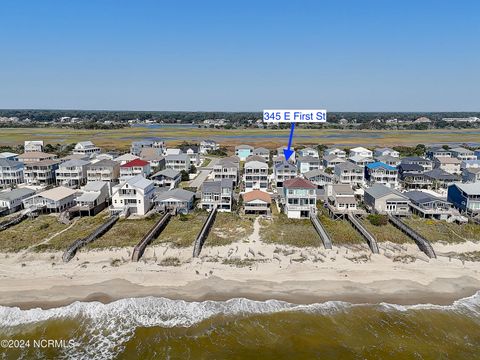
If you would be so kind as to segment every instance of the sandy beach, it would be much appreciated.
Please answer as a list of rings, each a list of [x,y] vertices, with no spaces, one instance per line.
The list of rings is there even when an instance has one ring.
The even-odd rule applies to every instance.
[[[434,243],[438,259],[428,259],[414,244],[402,245],[387,243],[380,244],[380,254],[373,255],[366,245],[335,247],[332,251],[321,248],[298,248],[268,244],[257,241],[254,234],[249,240],[219,247],[204,247],[200,258],[192,258],[191,248],[176,249],[165,245],[148,247],[141,261],[137,263],[131,262],[131,248],[94,251],[80,251],[70,263],[62,263],[61,253],[37,253],[31,252],[0,254],[0,304],[9,306],[50,308],[68,304],[78,300],[109,302],[120,298],[154,296],[192,301],[219,300],[241,297],[257,300],[277,299],[295,303],[310,303],[337,300],[359,303],[374,303],[385,302],[403,304],[431,303],[443,305],[473,294],[480,289],[480,262],[459,260],[458,254],[480,250],[480,244],[471,242],[451,245]],[[162,261],[167,258],[180,260],[173,266]]]

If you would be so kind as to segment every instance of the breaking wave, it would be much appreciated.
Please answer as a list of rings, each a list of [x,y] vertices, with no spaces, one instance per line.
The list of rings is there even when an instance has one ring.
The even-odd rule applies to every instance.
[[[72,358],[112,358],[122,350],[122,345],[132,337],[137,327],[190,327],[212,317],[219,316],[244,316],[285,312],[300,312],[324,315],[334,315],[340,312],[346,312],[355,307],[372,307],[381,311],[400,311],[433,310],[453,312],[480,319],[480,291],[473,295],[459,300],[450,305],[443,306],[428,304],[412,305],[408,306],[382,303],[376,305],[368,304],[354,304],[338,301],[331,301],[306,305],[299,305],[277,300],[257,301],[242,298],[238,298],[222,301],[189,302],[158,297],[128,298],[105,304],[98,302],[76,302],[63,307],[43,310],[39,308],[22,310],[17,307],[8,307],[0,306],[0,330],[12,334],[24,331],[26,326],[42,326],[43,322],[65,320],[80,321],[83,327],[83,338],[75,340],[82,344],[81,352],[70,353],[65,349],[65,357]]]

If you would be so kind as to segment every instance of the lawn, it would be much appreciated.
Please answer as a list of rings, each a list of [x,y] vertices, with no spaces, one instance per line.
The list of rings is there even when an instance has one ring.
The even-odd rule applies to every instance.
[[[261,218],[260,225],[261,223],[260,236],[263,242],[301,247],[318,247],[322,244],[319,236],[309,219],[290,219],[284,214],[278,212],[276,205],[273,201],[272,204],[272,220],[262,219]]]
[[[378,242],[384,242],[388,241],[390,242],[399,244],[410,243],[410,244],[414,243],[412,239],[405,234],[390,223],[388,223],[385,225],[376,226],[372,224],[367,218],[361,220],[361,222],[368,231],[376,238]]]
[[[208,215],[207,211],[200,210],[196,210],[188,215],[179,215],[172,217],[167,225],[160,235],[152,243],[152,245],[162,243],[171,243],[172,246],[177,247],[187,247],[192,246],[204,223]]]
[[[57,236],[53,238],[47,243],[38,246],[33,249],[37,251],[54,250],[66,250],[66,248],[76,240],[86,237],[92,233],[95,229],[105,222],[108,218],[108,211],[103,211],[95,216],[87,216],[80,218],[76,219],[72,227]]]
[[[237,241],[240,241],[245,239],[253,233],[253,227],[254,217],[246,215],[241,216],[235,213],[218,212],[214,223],[211,228],[208,236],[203,246],[218,246],[227,245]]]
[[[39,243],[50,236],[66,228],[68,226],[59,222],[57,216],[53,215],[41,215],[36,218],[28,219],[28,218],[20,223],[0,232],[0,251],[18,251]]]
[[[116,248],[117,247],[133,247],[138,244],[141,240],[160,218],[160,214],[153,214],[147,218],[137,219],[121,219],[116,222],[113,227],[102,236],[85,247],[86,250],[91,249]]]
[[[366,243],[362,236],[359,234],[347,220],[334,220],[329,217],[323,208],[321,208],[319,214],[319,218],[321,223],[324,227],[327,232],[330,236],[334,245],[351,244],[362,244]]]
[[[426,219],[414,216],[403,221],[428,240],[432,242],[459,243],[467,241],[473,241],[477,242],[480,241],[480,225],[472,224],[470,223],[461,225],[454,223],[448,223],[445,221]]]

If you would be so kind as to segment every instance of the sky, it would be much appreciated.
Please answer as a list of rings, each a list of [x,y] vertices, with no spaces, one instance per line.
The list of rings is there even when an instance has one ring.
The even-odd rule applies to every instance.
[[[480,111],[480,1],[377,0],[217,1],[75,0],[69,1],[5,0],[0,2],[0,108],[190,111],[258,111],[276,108],[324,108],[330,111]]]

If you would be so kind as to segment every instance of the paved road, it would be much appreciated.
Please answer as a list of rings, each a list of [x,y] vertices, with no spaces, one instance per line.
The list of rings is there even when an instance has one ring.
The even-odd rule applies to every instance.
[[[197,177],[189,182],[189,187],[193,187],[200,188],[201,186],[212,170],[210,169],[206,170],[201,170]]]

